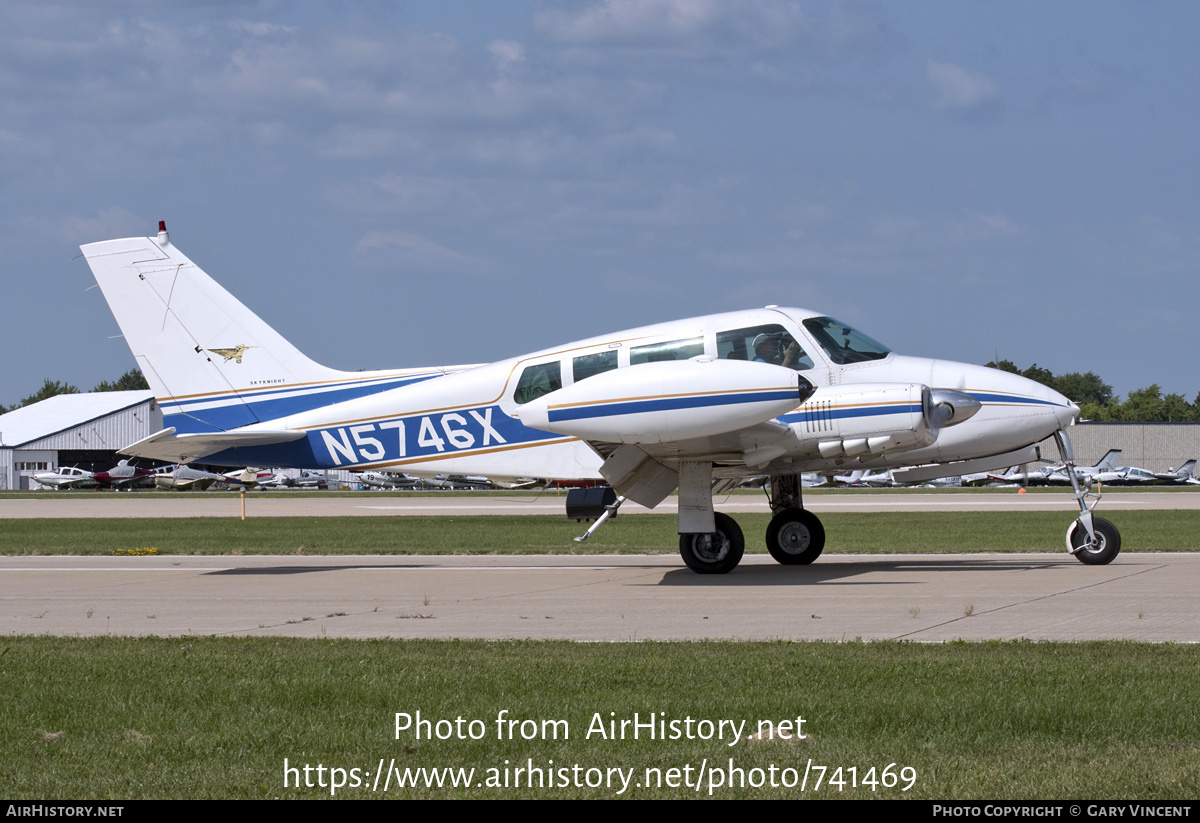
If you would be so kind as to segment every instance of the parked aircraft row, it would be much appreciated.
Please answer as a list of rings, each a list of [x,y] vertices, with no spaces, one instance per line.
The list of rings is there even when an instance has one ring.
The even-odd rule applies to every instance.
[[[52,471],[35,473],[32,478],[44,487],[55,489],[125,489],[154,486],[161,490],[202,491],[211,488],[258,488],[273,489],[312,488],[323,489],[329,486],[328,477],[320,471],[303,470],[297,475],[269,470],[247,469],[218,474],[180,464],[174,464],[151,469],[135,467],[123,459],[117,467],[106,472],[92,472],[75,467],[65,467]],[[494,483],[485,477],[460,475],[423,478],[396,472],[364,472],[353,476],[359,484],[373,488],[399,489],[410,488],[433,489],[457,489],[530,488],[540,482],[532,479]]]
[[[247,469],[220,474],[212,473],[180,464],[168,465],[152,469],[133,466],[128,460],[121,460],[117,466],[107,471],[93,472],[76,467],[64,467],[51,471],[34,473],[32,478],[43,487],[60,490],[79,489],[126,489],[154,486],[162,490],[205,490],[219,484],[223,488],[264,488],[323,487],[327,480],[319,472],[303,472],[298,479],[281,472]]]
[[[353,475],[360,484],[369,488],[390,489],[443,489],[447,490],[490,489],[509,489],[532,488],[541,482],[532,478],[521,481],[494,481],[486,477],[459,475],[439,475],[432,477],[420,477],[400,472],[376,471],[364,471]]]
[[[176,249],[161,222],[157,236],[111,240],[82,246],[83,253],[163,411],[165,429],[121,450],[122,454],[175,462],[233,466],[266,465],[509,478],[604,479],[618,496],[603,507],[585,539],[627,498],[652,508],[677,490],[679,547],[684,563],[699,573],[727,573],[739,565],[746,542],[734,518],[713,510],[713,495],[752,477],[770,476],[772,519],[764,537],[767,549],[780,564],[811,564],[824,550],[824,526],[804,505],[802,474],[905,469],[905,479],[920,482],[1039,461],[1038,443],[1053,436],[1068,470],[1075,462],[1068,434],[1080,411],[1067,397],[1024,377],[980,366],[900,355],[844,322],[819,312],[775,306],[706,316],[615,332],[487,364],[354,372],[331,370],[309,359]],[[1120,550],[1120,533],[1111,522],[1093,515],[1095,500],[1070,472],[1078,514],[1065,536],[1068,550],[1085,564],[1108,564]]]
[[[1071,482],[1062,464],[1055,464],[1027,471],[1021,466],[1012,466],[1002,473],[985,472],[941,478],[918,484],[905,482],[891,470],[872,472],[859,470],[851,473],[827,476],[811,473],[804,475],[803,483],[805,488],[887,488],[917,485],[941,487],[988,486],[1070,486]],[[1200,485],[1200,481],[1194,477],[1195,459],[1188,460],[1177,470],[1172,468],[1166,472],[1153,472],[1143,468],[1115,465],[1121,450],[1111,450],[1092,467],[1075,467],[1075,475],[1080,482],[1104,485],[1125,486]]]
[[[1137,467],[1121,466],[1112,471],[1098,474],[1093,478],[1099,483],[1117,486],[1126,486],[1191,485],[1200,485],[1200,481],[1194,475],[1196,459],[1189,459],[1178,469],[1165,472],[1153,472]]]
[[[150,470],[134,466],[127,460],[120,460],[118,465],[106,471],[93,472],[73,467],[65,467],[52,471],[34,473],[33,479],[44,487],[58,489],[91,488],[103,488],[124,489],[142,485],[152,484],[154,475]]]

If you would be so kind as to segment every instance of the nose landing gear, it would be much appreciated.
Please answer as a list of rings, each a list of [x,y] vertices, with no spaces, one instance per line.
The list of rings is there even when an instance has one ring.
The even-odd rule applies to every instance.
[[[1093,511],[1101,497],[1083,488],[1076,474],[1072,446],[1066,431],[1060,430],[1055,432],[1055,438],[1074,492],[1075,499],[1080,509],[1080,517],[1072,523],[1067,532],[1066,539],[1067,550],[1081,562],[1088,565],[1104,565],[1110,563],[1118,555],[1121,545],[1120,533],[1114,524],[1103,518],[1093,517]]]

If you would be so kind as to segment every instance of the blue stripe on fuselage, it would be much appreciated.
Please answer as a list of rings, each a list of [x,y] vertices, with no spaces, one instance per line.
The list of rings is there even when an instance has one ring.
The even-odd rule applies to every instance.
[[[563,440],[563,435],[528,428],[504,414],[497,405],[406,416],[388,420],[332,425],[309,431],[304,439],[276,445],[231,449],[203,458],[204,463],[228,466],[280,466],[326,468],[347,468],[355,466],[427,460],[442,457],[468,456],[475,453],[532,444],[540,441]]]
[[[791,399],[799,399],[796,390],[784,390],[695,397],[678,397],[619,402],[581,407],[548,410],[548,418],[550,422],[585,419],[689,408],[698,408]]]
[[[1056,407],[1062,407],[1062,405],[1054,402],[1040,399],[1013,395],[999,394],[975,391],[975,392],[968,391],[967,394],[982,402],[1005,403],[1019,403],[1035,405],[1044,405]]]
[[[356,384],[333,390],[317,390],[294,396],[260,400],[263,395],[298,391],[294,389],[279,389],[243,396],[242,402],[236,402],[237,394],[223,395],[215,400],[236,400],[226,405],[178,411],[181,406],[193,406],[191,401],[164,401],[160,403],[164,416],[164,427],[175,427],[179,434],[217,431],[226,431],[253,423],[275,419],[417,383],[443,375],[439,373],[405,377],[381,383]],[[197,403],[212,403],[214,398],[205,398]]]
[[[862,417],[898,414],[922,413],[921,403],[911,404],[824,409],[819,407],[789,413],[776,418],[786,423],[803,422],[810,419],[819,418],[825,419]]]
[[[438,370],[423,373],[364,379],[350,379],[309,384],[294,384],[271,387],[249,387],[236,391],[209,394],[202,397],[186,398],[182,400],[164,399],[163,405],[187,405],[193,403],[220,403],[234,400],[251,401],[271,395],[300,392],[318,392],[335,390],[341,387],[361,388],[370,392],[378,391],[380,386],[394,387],[445,375],[443,371]]]

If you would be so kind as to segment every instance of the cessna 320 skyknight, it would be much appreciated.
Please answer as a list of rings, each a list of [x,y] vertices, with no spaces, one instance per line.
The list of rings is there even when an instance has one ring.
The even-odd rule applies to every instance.
[[[174,247],[162,222],[157,235],[99,242],[80,247],[163,411],[165,429],[121,450],[126,455],[184,463],[202,458],[213,465],[262,465],[559,479],[604,477],[621,497],[603,509],[588,535],[626,498],[652,508],[677,489],[680,551],[687,566],[704,574],[734,570],[743,555],[744,537],[733,518],[713,511],[713,496],[749,477],[769,475],[772,512],[765,539],[771,555],[782,564],[810,564],[824,549],[824,528],[803,506],[800,473],[913,467],[897,475],[916,482],[1039,460],[1036,444],[1054,435],[1064,462],[1074,465],[1066,428],[1074,424],[1079,409],[1062,395],[1023,377],[976,365],[901,356],[839,321],[806,310],[774,307],[713,315],[618,332],[486,365],[361,372],[335,371],[311,361]],[[1074,483],[1080,515],[1067,532],[1067,549],[1085,564],[1108,564],[1120,550],[1120,534],[1110,522],[1091,516],[1095,497]]]

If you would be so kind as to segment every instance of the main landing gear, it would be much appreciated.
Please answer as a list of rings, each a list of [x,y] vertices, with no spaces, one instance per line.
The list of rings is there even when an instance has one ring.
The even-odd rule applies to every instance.
[[[1088,565],[1104,565],[1110,563],[1118,555],[1121,545],[1120,533],[1114,524],[1105,519],[1093,516],[1093,510],[1101,497],[1084,489],[1075,473],[1073,451],[1069,437],[1065,431],[1059,430],[1054,435],[1081,513],[1068,529],[1066,537],[1066,549],[1081,562]]]
[[[745,542],[741,529],[733,518],[723,513],[714,512],[716,532],[704,534],[680,534],[680,553],[684,562],[692,571],[702,574],[723,574],[732,571],[740,562],[744,553]]]
[[[772,557],[782,565],[808,565],[819,557],[825,545],[825,531],[818,517],[802,507],[801,481],[799,475],[771,476],[771,505],[774,515],[766,531],[766,546]],[[701,534],[680,534],[680,553],[686,565],[695,572],[705,574],[723,574],[733,570],[741,560],[744,552],[744,537],[735,520],[726,514],[714,512],[715,533]]]
[[[819,558],[824,546],[825,536],[824,529],[819,519],[806,509],[788,508],[775,515],[769,524],[766,534],[767,549],[776,561],[785,565],[807,565]]]
[[[725,574],[736,568],[744,555],[745,541],[741,528],[731,516],[712,510],[712,496],[728,486],[722,480],[713,486],[711,463],[682,464],[679,473],[679,546],[682,559],[692,571],[702,574]],[[769,501],[773,515],[765,534],[767,550],[777,562],[784,565],[808,565],[822,554],[825,543],[825,531],[819,519],[803,507],[801,477],[797,474],[771,476]],[[1069,527],[1066,537],[1067,550],[1081,562],[1088,565],[1103,565],[1113,561],[1121,549],[1121,536],[1116,526],[1106,519],[1092,516],[1100,497],[1082,488],[1076,475],[1072,447],[1066,432],[1059,430],[1055,435],[1081,514]],[[572,490],[567,499],[568,516],[577,520],[592,519],[597,521],[577,541],[587,540],[601,524],[612,517],[625,499],[606,487],[596,500],[585,500],[584,490]],[[652,508],[671,491],[662,483],[655,498],[642,503]]]
[[[774,476],[770,478],[770,505],[774,515],[766,531],[767,550],[778,563],[786,565],[809,565],[821,555],[825,542],[825,531],[818,517],[803,508],[801,479],[798,474]]]

